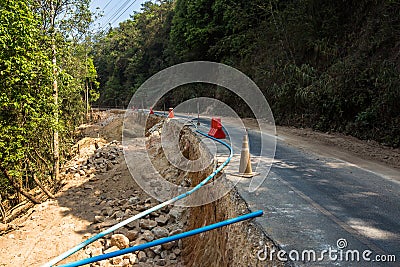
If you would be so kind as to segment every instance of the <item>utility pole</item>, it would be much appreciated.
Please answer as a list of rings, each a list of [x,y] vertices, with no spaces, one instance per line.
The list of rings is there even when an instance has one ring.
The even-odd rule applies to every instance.
[[[59,181],[59,164],[60,160],[59,155],[59,140],[58,123],[59,119],[58,108],[58,90],[57,77],[58,73],[57,69],[56,48],[56,38],[55,19],[56,13],[55,9],[54,0],[50,0],[51,10],[51,14],[50,18],[51,28],[51,37],[52,35],[51,42],[52,55],[53,71],[53,96],[55,109],[54,110],[54,114],[55,126],[53,136],[53,161],[54,159],[53,172],[55,181]]]
[[[89,117],[89,121],[92,121],[92,110],[89,99],[89,90],[92,91],[93,87],[92,89],[92,84],[90,81],[89,85],[90,87],[88,91],[88,100],[87,104],[88,104]]]
[[[86,123],[90,122],[89,121],[89,89],[90,79],[88,73],[88,60],[87,43],[87,39],[86,30],[85,33],[85,71],[85,75],[87,75],[87,77],[85,77],[85,109],[86,107],[85,111]]]
[[[197,98],[197,114],[198,112],[197,117],[197,127],[200,126],[200,115],[199,117],[200,111],[199,98]]]
[[[90,109],[89,104],[89,78],[86,78],[85,81],[85,92],[86,104],[85,102],[86,110],[86,122],[89,122],[89,107]]]

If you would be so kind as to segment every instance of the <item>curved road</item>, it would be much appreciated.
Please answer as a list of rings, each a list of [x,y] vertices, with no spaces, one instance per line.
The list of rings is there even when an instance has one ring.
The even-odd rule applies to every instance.
[[[263,209],[267,215],[257,219],[269,236],[275,241],[288,253],[292,251],[291,256],[296,266],[400,266],[400,182],[366,170],[338,159],[325,157],[315,154],[303,151],[287,144],[281,140],[277,140],[277,145],[275,159],[267,178],[256,192],[250,194],[247,189],[250,179],[240,178],[237,188],[252,210]],[[249,130],[250,151],[253,157],[260,157],[260,132]],[[238,177],[227,175],[232,180],[237,181]],[[230,135],[235,134],[235,129],[230,127]],[[272,140],[273,136],[267,135],[265,140]],[[387,262],[383,263],[378,261],[386,258]],[[240,149],[236,149],[236,153],[240,154]],[[282,258],[289,258],[288,254]]]
[[[227,178],[237,183],[236,188],[252,210],[264,209],[265,215],[257,220],[271,239],[275,241],[286,253],[282,258],[291,258],[289,265],[302,266],[400,266],[400,171],[393,170],[394,178],[372,172],[345,161],[308,152],[287,144],[278,138],[274,162],[268,176],[257,191],[251,193],[247,190],[251,179],[230,175],[237,171],[241,148],[233,146],[235,155],[226,170]],[[250,151],[253,159],[263,160],[260,150],[261,138],[266,142],[273,142],[276,136],[249,129]],[[231,137],[242,138],[243,129],[239,125],[222,122]],[[265,249],[260,256],[278,255],[278,251],[272,252]],[[209,127],[209,119],[201,119],[202,127]],[[264,172],[263,169],[252,168],[258,172]],[[224,149],[218,149],[223,156]],[[177,115],[184,118],[190,117]]]

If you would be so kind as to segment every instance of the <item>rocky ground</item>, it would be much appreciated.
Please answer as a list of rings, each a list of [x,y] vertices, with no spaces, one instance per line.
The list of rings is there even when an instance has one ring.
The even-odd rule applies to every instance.
[[[94,211],[93,222],[91,225],[95,232],[100,232],[116,224],[121,221],[159,204],[159,202],[149,197],[136,186],[132,180],[129,187],[128,183],[122,192],[116,195],[114,190],[110,190],[103,182],[120,183],[122,172],[117,170],[113,176],[102,181],[93,173],[101,173],[106,174],[113,169],[115,165],[124,163],[119,161],[122,154],[122,149],[119,141],[114,141],[106,144],[101,148],[94,151],[94,154],[80,165],[67,168],[66,173],[73,174],[76,179],[78,176],[89,176],[88,184],[84,184],[84,189],[92,191],[93,195],[97,197],[95,202],[91,206],[99,208]],[[177,207],[167,207],[155,212],[142,219],[131,223],[119,229],[112,235],[99,240],[88,246],[85,252],[89,257],[96,256],[132,246],[152,241],[164,237],[177,234],[182,232],[183,224],[181,216],[182,210]],[[174,241],[166,244],[147,249],[136,253],[132,253],[100,262],[92,264],[92,266],[131,266],[137,263],[141,263],[141,266],[146,266],[145,262],[153,266],[176,266],[179,261],[179,259],[183,243]]]
[[[119,140],[109,141],[117,132],[121,132],[123,114],[114,114],[111,119],[104,120],[94,125],[85,125],[79,129],[84,137],[74,146],[73,150],[76,154],[73,159],[66,164],[62,173],[64,177],[66,184],[53,201],[49,200],[29,210],[24,218],[14,222],[16,230],[0,236],[0,266],[39,266],[43,264],[91,236],[129,217],[158,204],[156,200],[148,197],[134,181],[129,173],[124,159],[121,145]],[[138,221],[131,223],[108,236],[98,240],[62,263],[89,257],[113,251],[130,246],[139,244],[182,232],[185,222],[182,209],[175,207],[166,207]],[[92,264],[92,266],[130,266],[134,265],[147,266],[179,266],[182,246],[182,242],[171,242],[163,245]],[[101,137],[108,137],[107,141]]]
[[[127,218],[158,204],[157,200],[149,197],[133,180],[128,170],[123,154],[121,143],[123,111],[109,111],[95,114],[96,123],[81,125],[77,133],[82,138],[73,148],[73,157],[63,168],[62,174],[66,184],[54,199],[50,199],[28,210],[24,215],[5,227],[7,231],[0,236],[0,266],[40,266],[55,257],[86,239]],[[191,266],[260,266],[255,257],[260,244],[268,244],[271,248],[276,245],[262,233],[257,225],[251,222],[245,222],[176,242],[170,243],[96,263],[91,266]],[[214,203],[189,209],[184,209],[174,206],[168,206],[142,219],[129,224],[106,237],[98,240],[61,263],[73,261],[98,255],[172,235],[249,212],[248,208],[241,198],[233,191]],[[278,128],[278,136],[284,136],[285,141],[311,149],[329,145],[342,148],[335,143],[342,141],[355,152],[373,155],[378,155],[390,165],[399,166],[399,152],[395,150],[375,146],[358,140],[353,142],[347,137],[317,133],[307,130],[299,130]],[[158,170],[167,180],[184,186],[195,185],[208,174],[205,172],[200,174],[179,172],[169,165],[159,147],[161,123],[150,131],[147,144],[149,152]],[[186,129],[182,135],[182,153],[189,158],[198,156],[194,145],[198,142]],[[267,264],[272,266],[276,261]]]
[[[55,257],[86,239],[127,218],[158,204],[157,200],[151,198],[136,184],[127,167],[121,145],[122,125],[124,113],[118,110],[95,113],[96,123],[81,125],[76,134],[82,138],[73,148],[73,157],[63,168],[65,186],[57,194],[55,199],[50,199],[30,209],[21,217],[6,226],[8,230],[0,236],[0,266],[40,266]],[[276,245],[264,235],[257,225],[251,222],[244,222],[190,238],[118,257],[93,264],[93,266],[265,266],[254,258],[261,243],[272,247]],[[174,206],[166,207],[124,227],[90,245],[61,263],[63,263],[98,255],[161,238],[250,212],[245,204],[234,190],[216,202],[202,206],[185,209]],[[388,166],[398,168],[400,164],[400,153],[398,149],[391,149],[372,142],[366,142],[337,134],[317,133],[307,129],[295,129],[284,127],[278,127],[278,137],[290,144],[312,151],[326,151],[334,156],[352,162],[360,155],[367,161],[361,163],[374,168],[383,168],[382,163]],[[196,173],[179,172],[169,164],[159,147],[161,123],[156,119],[156,126],[149,133],[147,140],[148,151],[158,172],[167,180],[183,186],[193,186],[206,177],[210,172]],[[181,152],[189,158],[198,156],[196,137],[188,130],[184,130],[181,135]],[[253,125],[251,120],[245,120],[247,127]],[[277,263],[275,259],[267,264],[272,266]]]

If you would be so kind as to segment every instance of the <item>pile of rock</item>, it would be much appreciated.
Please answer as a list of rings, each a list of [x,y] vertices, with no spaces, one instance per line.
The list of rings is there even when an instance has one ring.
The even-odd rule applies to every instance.
[[[121,172],[110,172],[113,167],[120,162],[123,155],[121,146],[119,142],[113,141],[93,151],[92,155],[80,163],[70,166],[66,169],[66,173],[80,179],[88,180],[95,183],[86,183],[83,189],[92,189],[96,200],[92,203],[95,208],[92,227],[96,232],[100,232],[122,221],[159,204],[157,200],[150,198],[142,191],[138,188],[134,188],[130,187],[119,195],[115,196],[111,194],[107,197],[107,194],[101,189],[102,183],[106,183],[110,179],[116,182],[121,174]],[[114,232],[113,234],[98,240],[86,247],[85,253],[87,257],[91,257],[111,252],[125,248],[149,242],[165,237],[181,233],[184,226],[184,220],[182,220],[184,209],[173,206],[167,206],[150,214],[143,218],[130,223]],[[181,258],[182,241],[174,241],[133,253],[131,253],[94,263],[91,266],[177,266],[181,265]],[[97,180],[99,179],[96,174],[107,172],[105,179]],[[111,173],[112,177],[107,177]]]
[[[130,223],[120,229],[116,230],[114,234],[106,238],[101,239],[88,246],[86,250],[86,254],[91,257],[119,250],[125,248],[153,241],[154,240],[178,234],[182,232],[183,224],[181,218],[183,215],[183,209],[178,207],[169,207],[167,206],[146,216],[146,217]],[[141,266],[176,266],[180,265],[180,256],[183,242],[179,240],[160,245],[132,253],[127,254],[98,262],[92,264],[92,266],[131,266],[139,264]],[[134,196],[120,200],[102,200],[99,206],[103,207],[94,218],[94,227],[99,231],[105,230],[109,227],[142,211],[152,207],[158,203],[153,199],[140,200],[137,196],[140,193],[136,191]]]
[[[121,183],[121,171],[116,167],[114,171],[114,165],[119,164],[123,155],[122,148],[119,141],[114,141],[97,148],[93,149],[91,155],[81,160],[76,161],[65,169],[65,174],[75,179],[90,181],[84,185],[84,189],[91,189],[94,194],[89,196],[95,198],[91,205],[95,207],[92,228],[96,232],[101,232],[122,221],[159,204],[157,200],[150,198],[142,191],[136,187],[129,186],[117,197],[111,194],[107,194],[103,186],[110,180]],[[108,253],[181,233],[185,226],[186,218],[185,209],[173,206],[167,206],[143,218],[130,223],[111,234],[94,242],[85,248],[86,257],[91,257]],[[139,251],[112,258],[91,264],[91,266],[172,266],[182,266],[181,259],[182,241],[178,240]],[[95,174],[108,173],[101,176]]]
[[[100,148],[95,149],[92,155],[79,161],[75,161],[73,165],[66,168],[63,174],[67,175],[71,175],[77,179],[82,177],[86,177],[90,178],[94,177],[94,173],[103,173],[112,169],[113,165],[118,164],[118,157],[122,156],[123,152],[119,141],[115,140],[111,142],[106,144]]]

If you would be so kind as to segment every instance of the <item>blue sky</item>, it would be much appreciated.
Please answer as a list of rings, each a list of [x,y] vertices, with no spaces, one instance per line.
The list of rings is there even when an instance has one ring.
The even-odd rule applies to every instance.
[[[90,6],[91,11],[97,13],[102,12],[104,15],[96,20],[94,28],[97,30],[100,29],[107,29],[110,22],[113,28],[114,27],[118,26],[119,22],[129,19],[131,14],[135,11],[139,11],[142,3],[146,2],[146,0],[92,0]]]

